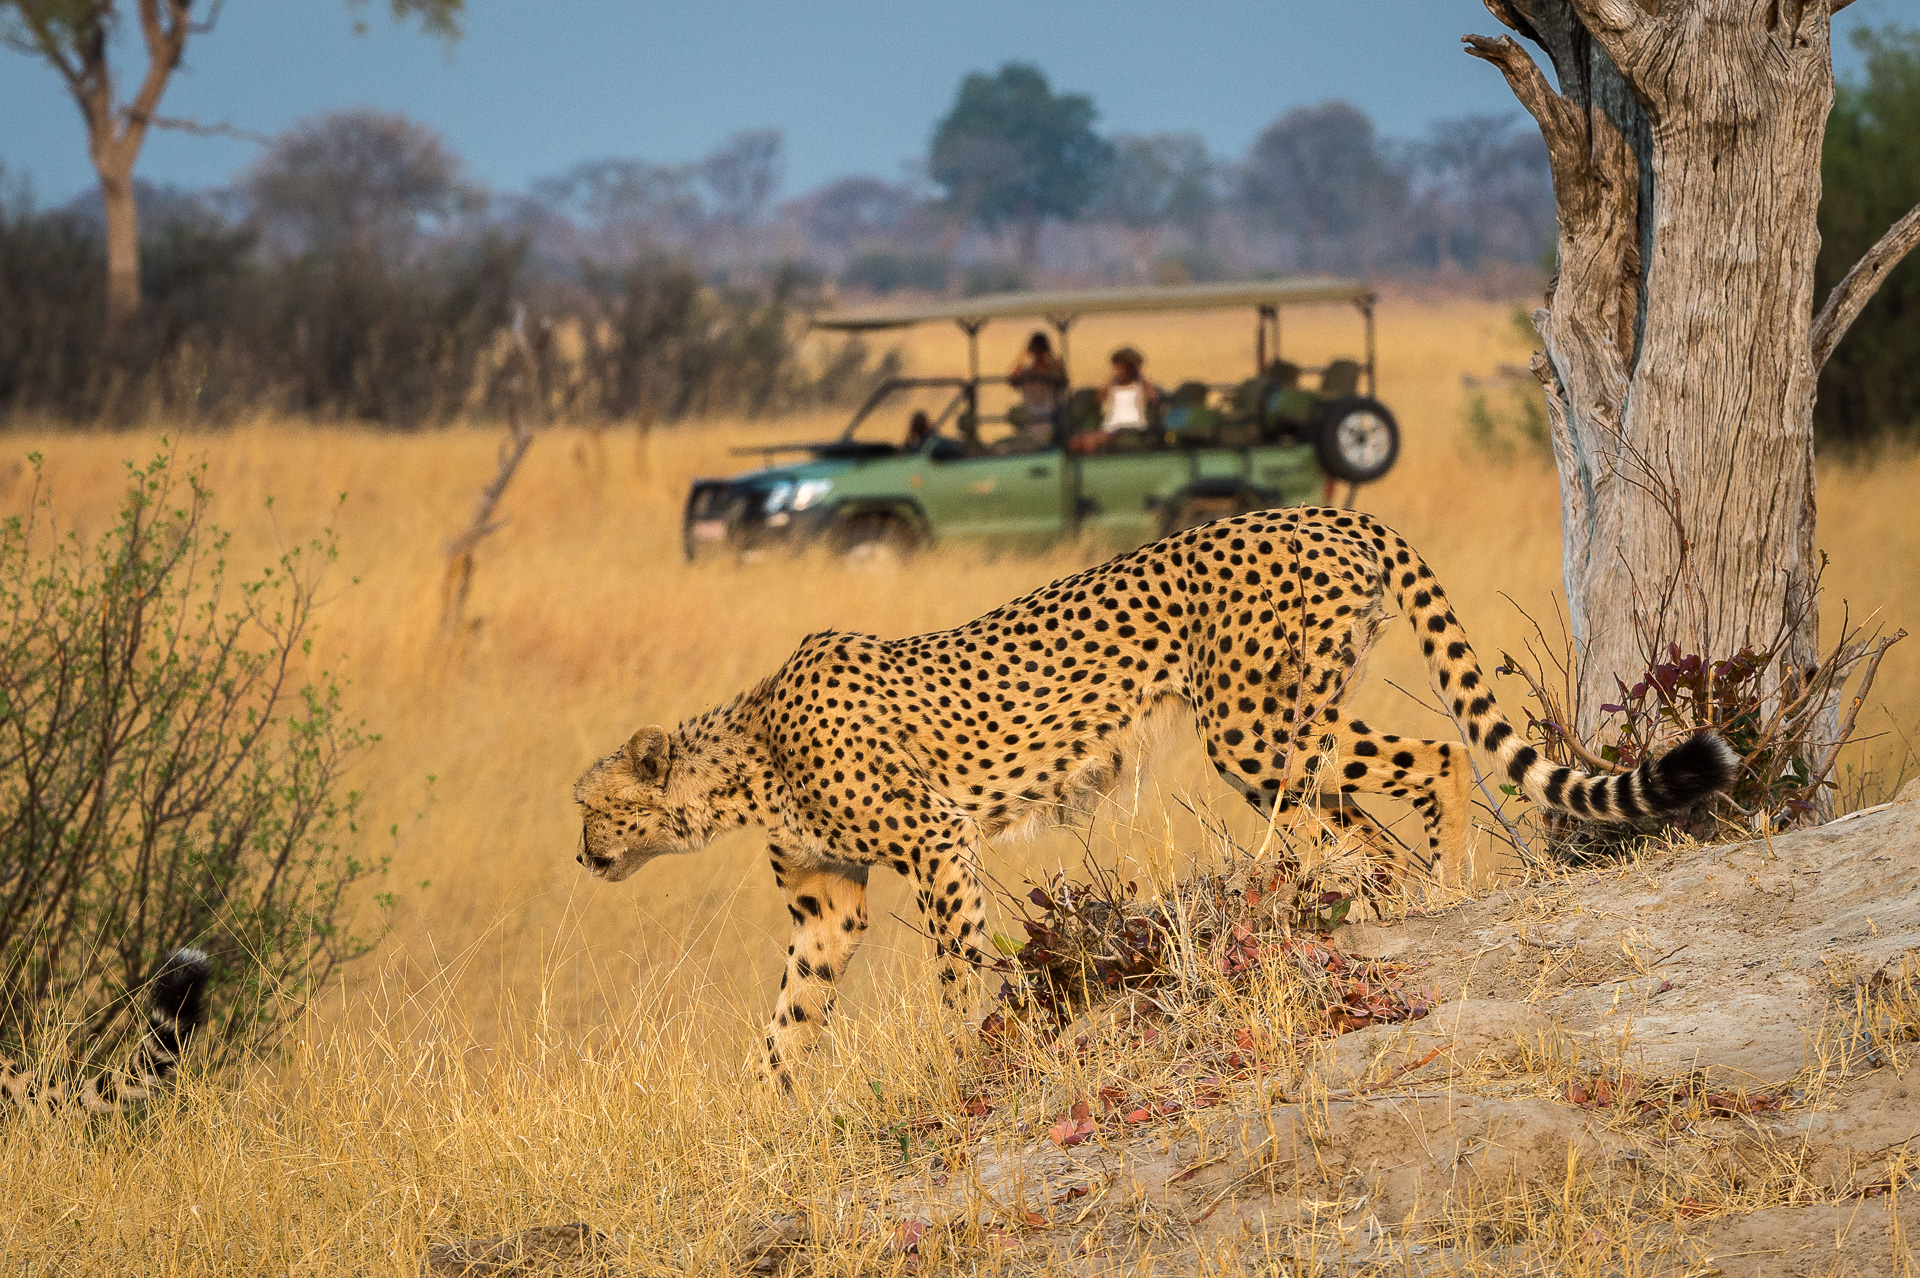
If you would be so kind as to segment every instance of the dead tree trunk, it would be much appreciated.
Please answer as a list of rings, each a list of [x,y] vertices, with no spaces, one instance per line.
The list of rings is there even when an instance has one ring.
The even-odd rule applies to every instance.
[[[475,567],[475,553],[481,542],[505,525],[495,518],[497,507],[533,442],[535,431],[544,417],[544,400],[540,376],[540,356],[526,335],[524,310],[517,310],[510,333],[511,345],[504,374],[509,430],[497,453],[495,475],[481,490],[469,524],[446,544],[447,564],[442,586],[441,626],[445,633],[458,637],[466,628],[466,609]],[[542,325],[535,340],[543,353],[551,339],[551,331]]]
[[[1557,274],[1534,320],[1545,344],[1534,365],[1546,394],[1562,496],[1565,585],[1579,660],[1576,724],[1590,738],[1621,685],[1646,669],[1648,642],[1673,642],[1715,660],[1790,632],[1774,681],[1791,687],[1819,662],[1812,411],[1818,370],[1839,335],[1812,331],[1822,137],[1833,94],[1829,3],[1816,0],[1485,0],[1495,17],[1548,53],[1558,91],[1512,38],[1465,37],[1469,53],[1494,63],[1540,127],[1549,149],[1559,218]]]

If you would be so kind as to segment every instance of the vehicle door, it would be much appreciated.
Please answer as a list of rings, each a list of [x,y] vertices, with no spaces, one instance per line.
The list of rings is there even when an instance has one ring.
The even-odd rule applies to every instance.
[[[910,483],[937,539],[953,537],[1023,542],[1052,540],[1063,531],[1063,456],[1057,448],[1021,453],[984,453],[941,457],[941,449],[931,450]]]
[[[1165,494],[1182,487],[1190,467],[1183,451],[1158,447],[1149,451],[1093,454],[1077,459],[1078,472],[1075,496],[1082,533],[1131,546],[1159,537],[1162,518],[1161,501]]]

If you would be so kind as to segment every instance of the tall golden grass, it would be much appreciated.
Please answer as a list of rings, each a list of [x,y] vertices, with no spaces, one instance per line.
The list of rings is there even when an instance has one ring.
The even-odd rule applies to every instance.
[[[501,506],[505,527],[483,545],[462,634],[440,627],[443,550],[491,473],[499,433],[482,425],[410,436],[277,422],[172,439],[182,455],[203,458],[236,565],[268,561],[276,545],[334,526],[342,548],[317,647],[353,680],[351,704],[384,739],[353,779],[368,792],[367,852],[392,852],[397,903],[381,951],[351,972],[281,1060],[261,1063],[244,1097],[192,1082],[178,1107],[85,1140],[47,1125],[0,1130],[0,1166],[18,1191],[0,1235],[0,1268],[35,1261],[69,1272],[369,1272],[417,1267],[419,1237],[621,1211],[704,1218],[814,1156],[833,1162],[831,1130],[742,1096],[737,1067],[772,1001],[786,925],[757,833],[730,834],[701,856],[654,864],[624,885],[598,885],[574,865],[573,777],[644,722],[670,723],[715,704],[776,667],[806,633],[833,627],[893,636],[952,625],[1089,561],[1086,547],[1018,558],[947,548],[891,570],[857,570],[823,559],[693,567],[681,561],[678,519],[688,480],[745,468],[736,446],[824,435],[841,421],[823,416],[769,423],[711,422],[652,431],[558,427],[541,435]],[[1555,481],[1544,463],[1492,466],[1461,440],[1462,381],[1524,358],[1503,305],[1405,300],[1380,308],[1380,396],[1398,412],[1406,442],[1399,467],[1361,501],[1422,549],[1487,663],[1557,613],[1559,546]],[[1837,624],[1841,603],[1920,633],[1920,531],[1907,508],[1920,485],[1920,458],[1891,455],[1822,469],[1820,543],[1831,556],[1825,618]],[[1090,835],[1095,855],[1162,875],[1205,840],[1189,806],[1247,822],[1183,731],[1173,731]],[[873,1050],[931,1088],[946,1076],[897,1010],[917,1005],[923,951],[905,886],[875,879],[872,936],[848,981],[843,1060]],[[153,434],[12,434],[0,459],[0,511],[27,500],[26,453],[41,452],[64,526],[96,534],[108,521],[126,460],[155,451]],[[1112,344],[1140,345],[1155,377],[1229,379],[1252,365],[1252,325],[1226,315],[1085,320],[1072,334],[1075,379],[1090,380]],[[1854,802],[1877,801],[1920,734],[1920,660],[1903,645],[1889,657],[1861,725],[1887,738],[1849,756]],[[1357,708],[1369,721],[1406,734],[1444,735],[1412,640],[1386,633]],[[1308,362],[1358,350],[1359,318],[1333,309],[1287,315],[1287,353]],[[1058,832],[989,851],[989,871],[1008,885],[1083,855],[1078,835]],[[927,372],[962,364],[961,336],[931,329],[911,335],[909,364]],[[887,1107],[842,1079],[835,1105]],[[1010,361],[1021,332],[987,330]],[[1523,692],[1502,680],[1499,693],[1516,712]]]

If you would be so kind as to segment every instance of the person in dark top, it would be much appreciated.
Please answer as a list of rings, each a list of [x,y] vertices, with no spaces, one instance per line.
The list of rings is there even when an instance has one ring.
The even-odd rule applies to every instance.
[[[905,452],[918,452],[925,443],[935,432],[928,414],[924,411],[915,411],[910,420],[902,447]]]
[[[1064,364],[1053,351],[1048,337],[1043,331],[1035,331],[1031,335],[1023,353],[1009,374],[1009,383],[1020,393],[1026,421],[1023,433],[1034,443],[1050,442],[1059,399],[1068,385],[1068,375]]]

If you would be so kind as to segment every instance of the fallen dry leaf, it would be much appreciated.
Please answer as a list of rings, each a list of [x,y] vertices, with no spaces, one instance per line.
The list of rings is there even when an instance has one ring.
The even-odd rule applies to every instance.
[[[927,1227],[925,1222],[917,1219],[909,1219],[901,1222],[896,1228],[888,1246],[893,1250],[903,1252],[916,1251]]]

